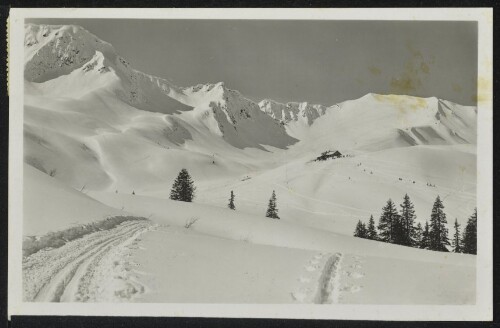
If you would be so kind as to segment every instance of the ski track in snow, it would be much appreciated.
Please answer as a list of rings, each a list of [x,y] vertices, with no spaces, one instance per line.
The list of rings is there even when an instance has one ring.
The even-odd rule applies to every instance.
[[[110,266],[110,263],[119,263],[123,254],[122,250],[135,241],[138,236],[155,227],[150,221],[142,220],[125,222],[112,229],[95,232],[70,242],[59,248],[42,250],[28,257],[23,260],[23,295],[24,301],[46,302],[71,302],[98,301],[97,297],[99,285],[94,281],[104,279],[103,274],[118,274],[118,278],[123,279],[128,277],[116,272],[115,268],[101,268],[102,263]],[[117,298],[124,295],[119,291],[114,291]],[[140,286],[131,292],[144,291]],[[130,293],[125,293],[125,297],[130,298]],[[126,285],[129,289],[133,283]]]
[[[297,302],[304,303],[327,304],[334,304],[338,303],[341,289],[340,284],[342,262],[344,255],[340,253],[325,255],[321,253],[318,253],[304,266],[305,274],[297,279],[302,284],[297,291],[293,292],[292,296]],[[309,277],[314,274],[322,267],[321,271],[314,277]],[[310,286],[311,281],[316,285],[314,286]],[[322,266],[319,264],[323,262]]]
[[[319,283],[317,293],[314,300],[314,303],[321,304],[334,303],[338,303],[340,290],[339,286],[340,282],[340,270],[343,254],[338,253],[329,257],[324,267],[318,282]]]

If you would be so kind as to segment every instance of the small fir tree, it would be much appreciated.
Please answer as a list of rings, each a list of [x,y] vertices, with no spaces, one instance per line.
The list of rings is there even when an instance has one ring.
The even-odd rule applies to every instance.
[[[452,246],[453,252],[458,253],[460,253],[462,250],[462,242],[460,236],[460,223],[459,225],[457,219],[455,219],[454,228],[454,233],[453,237]]]
[[[373,216],[372,214],[369,219],[366,234],[366,238],[372,240],[378,240],[378,235],[376,230],[375,223]]]
[[[268,204],[268,207],[266,213],[266,217],[272,218],[273,219],[280,219],[278,215],[278,211],[276,203],[276,195],[274,189],[273,192]]]
[[[393,239],[392,243],[400,245],[405,245],[405,236],[404,225],[401,217],[398,213],[393,223]]]
[[[418,222],[415,228],[415,242],[413,246],[416,247],[420,248],[421,243],[422,245],[423,230],[422,226],[420,222]]]
[[[448,230],[446,226],[447,222],[446,215],[443,210],[444,210],[444,206],[439,196],[438,195],[433,206],[430,221],[430,249],[436,251],[440,251],[447,252],[448,250],[446,246],[451,246],[448,238]]]
[[[354,237],[365,238],[367,238],[367,229],[364,223],[361,222],[361,220],[359,220],[356,226],[354,233]]]
[[[231,190],[229,202],[228,207],[233,210],[235,210],[234,199],[235,198],[234,195],[233,191]]]
[[[475,209],[473,214],[469,218],[463,232],[462,243],[462,249],[463,253],[472,254],[477,254],[477,209]]]
[[[426,221],[424,229],[422,233],[422,237],[421,242],[419,246],[419,248],[424,249],[429,249],[430,247],[430,228],[429,223],[430,222]]]
[[[378,228],[379,232],[379,240],[390,243],[394,243],[396,239],[396,232],[399,220],[399,216],[396,209],[394,204],[390,198],[387,202],[386,206],[383,207],[381,216],[379,220]]]
[[[400,225],[401,223],[400,232],[401,233],[400,240],[402,245],[411,246],[415,246],[416,243],[415,238],[415,230],[414,223],[416,219],[415,211],[414,206],[411,201],[409,195],[405,194],[403,202],[400,206],[401,207],[400,214]]]
[[[191,177],[186,169],[182,169],[175,180],[170,193],[170,199],[179,201],[190,202],[193,200],[196,188],[191,178]]]

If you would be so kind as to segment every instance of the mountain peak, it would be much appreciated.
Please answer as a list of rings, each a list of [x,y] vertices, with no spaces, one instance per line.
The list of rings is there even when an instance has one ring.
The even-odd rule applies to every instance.
[[[102,53],[105,57],[110,58],[113,62],[116,57],[116,53],[112,45],[100,39],[80,26],[72,25],[46,25],[26,24],[25,29],[25,71],[24,76],[28,81],[37,82],[43,82],[70,73],[74,70],[81,67],[95,56],[96,52]]]
[[[312,125],[315,119],[325,114],[327,106],[319,104],[310,104],[307,102],[289,102],[285,104],[269,99],[265,99],[258,103],[261,110],[269,115],[285,124],[294,121],[304,121],[308,125]]]

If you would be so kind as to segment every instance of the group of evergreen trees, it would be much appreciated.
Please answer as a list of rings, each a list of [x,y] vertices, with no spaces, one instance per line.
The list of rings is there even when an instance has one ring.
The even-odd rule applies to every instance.
[[[473,214],[468,218],[466,225],[461,238],[459,228],[460,226],[456,220],[455,221],[454,249],[458,250],[458,252],[470,254],[477,254],[477,209],[475,209]]]
[[[373,215],[371,215],[369,221],[368,220],[368,225],[367,227],[365,223],[362,223],[360,219],[357,224],[355,229],[354,236],[357,237],[373,240],[379,240],[373,217]]]
[[[454,224],[455,231],[451,245],[448,236],[448,232],[446,216],[444,212],[444,206],[439,196],[435,200],[429,221],[426,221],[424,229],[420,223],[415,224],[416,218],[414,207],[408,195],[406,193],[400,206],[400,210],[398,211],[393,201],[389,199],[383,209],[376,229],[373,215],[371,215],[367,225],[359,220],[354,231],[354,236],[357,237],[413,247],[437,251],[448,252],[447,246],[452,246],[452,251],[459,253],[477,254],[477,211],[469,218],[463,234],[460,234],[459,225],[456,219]]]
[[[186,169],[182,169],[175,180],[170,193],[170,199],[180,201],[188,202],[192,202],[195,195],[196,188],[193,181],[191,177]],[[268,204],[268,207],[266,213],[266,217],[274,219],[280,219],[278,215],[278,211],[276,203],[276,195],[274,189]],[[234,192],[231,190],[228,208],[235,210],[236,208],[234,203],[235,197]]]
[[[359,220],[354,231],[354,236],[378,241],[437,251],[447,252],[449,245],[455,253],[477,254],[477,209],[470,217],[462,234],[460,232],[460,225],[455,219],[453,240],[451,245],[448,236],[447,220],[444,211],[444,206],[439,196],[435,200],[429,221],[426,221],[424,228],[419,222],[415,226],[416,217],[414,206],[406,193],[398,211],[393,201],[389,199],[383,208],[377,228],[372,214],[367,225]],[[196,188],[191,177],[186,169],[182,169],[175,180],[170,193],[170,199],[187,202],[192,202]],[[266,217],[279,220],[275,191],[273,190],[266,212]],[[231,191],[228,207],[235,211],[235,194]]]

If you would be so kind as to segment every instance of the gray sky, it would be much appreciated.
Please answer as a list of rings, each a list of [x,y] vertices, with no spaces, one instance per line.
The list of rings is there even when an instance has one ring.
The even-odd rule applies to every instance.
[[[138,70],[168,79],[180,86],[187,86],[203,83],[224,81],[229,88],[238,90],[251,99],[258,100],[269,98],[279,101],[306,101],[328,105],[350,99],[358,98],[370,92],[385,94],[404,94],[427,97],[434,96],[465,105],[476,105],[477,59],[477,24],[473,22],[323,21],[205,20],[55,19],[33,19],[26,22],[54,24],[74,24],[82,26],[102,39],[112,44],[120,55],[125,58]]]

